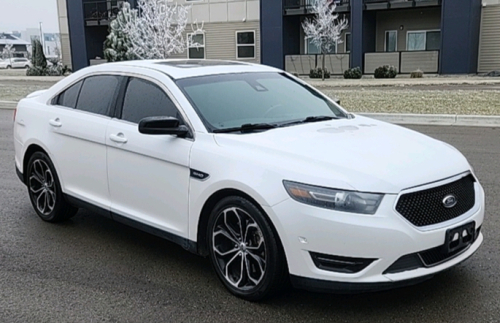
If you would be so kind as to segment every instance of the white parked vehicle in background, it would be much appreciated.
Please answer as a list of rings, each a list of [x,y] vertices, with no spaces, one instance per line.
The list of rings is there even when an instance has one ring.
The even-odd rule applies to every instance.
[[[45,91],[35,92],[19,102],[14,126],[15,162],[19,178],[27,185],[30,199],[37,214],[45,221],[56,222],[70,218],[82,207],[173,241],[193,252],[209,257],[220,280],[235,295],[250,300],[259,300],[279,290],[288,277],[295,287],[313,290],[338,292],[366,291],[413,284],[460,263],[477,251],[483,240],[484,192],[468,162],[459,151],[447,144],[407,129],[349,113],[306,83],[280,70],[259,65],[209,60],[191,61],[168,60],[164,61],[135,61],[98,65],[78,71]]]
[[[26,58],[13,58],[9,59],[5,59],[0,61],[0,68],[8,69],[13,68],[27,68],[31,66],[31,62]]]

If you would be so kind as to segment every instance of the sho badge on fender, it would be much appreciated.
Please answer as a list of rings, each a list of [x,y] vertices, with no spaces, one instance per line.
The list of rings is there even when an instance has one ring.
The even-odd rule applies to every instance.
[[[209,178],[209,174],[196,170],[192,169],[190,169],[190,176],[192,177],[203,181]]]

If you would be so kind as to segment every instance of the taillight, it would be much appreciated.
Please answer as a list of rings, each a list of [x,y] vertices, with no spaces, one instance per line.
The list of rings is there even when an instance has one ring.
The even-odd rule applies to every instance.
[[[16,119],[17,107],[14,109],[13,120],[14,122]]]

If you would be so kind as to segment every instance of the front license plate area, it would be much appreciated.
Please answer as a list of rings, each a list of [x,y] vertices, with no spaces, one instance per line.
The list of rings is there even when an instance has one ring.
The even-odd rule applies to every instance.
[[[447,254],[455,252],[459,250],[463,249],[469,245],[474,241],[475,233],[475,221],[468,223],[459,227],[447,230],[445,238],[444,250]]]

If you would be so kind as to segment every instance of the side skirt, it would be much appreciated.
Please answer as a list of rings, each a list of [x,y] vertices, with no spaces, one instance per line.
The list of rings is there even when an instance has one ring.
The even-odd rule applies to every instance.
[[[68,195],[64,193],[64,195],[68,202],[77,207],[86,209],[92,212],[111,219],[115,220],[115,221],[154,235],[180,245],[185,249],[195,254],[199,254],[198,252],[197,243],[186,238],[170,233],[140,222],[102,208]]]

